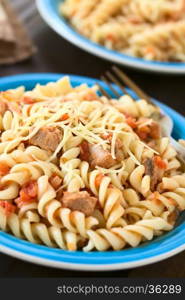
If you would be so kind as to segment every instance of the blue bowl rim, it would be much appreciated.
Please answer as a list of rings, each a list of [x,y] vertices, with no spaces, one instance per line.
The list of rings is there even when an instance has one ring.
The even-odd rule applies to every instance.
[[[127,249],[119,251],[97,252],[85,253],[81,251],[74,252],[70,252],[58,249],[49,248],[45,246],[32,244],[26,241],[17,238],[9,234],[0,231],[0,241],[1,251],[7,254],[15,256],[21,259],[49,266],[61,268],[81,270],[90,270],[95,271],[102,270],[112,270],[136,267],[165,259],[180,252],[185,249],[185,222],[179,225],[172,231],[150,242],[143,244],[137,248]],[[5,77],[0,79],[0,90],[2,90],[21,85],[35,85],[38,81],[42,84],[50,81],[54,81],[67,74],[40,73],[36,74],[32,73]],[[92,85],[99,81],[106,88],[108,87],[99,80],[73,75],[69,75],[71,80],[74,85],[81,83],[87,83],[88,85]],[[167,106],[158,102],[161,108],[163,109],[172,116],[183,128],[185,125],[185,118]],[[134,97],[134,93],[132,91],[128,90],[130,94]]]
[[[60,35],[64,38],[78,47],[82,48],[87,51],[91,53],[109,60],[135,68],[139,68],[144,70],[151,71],[170,73],[183,74],[185,73],[185,62],[167,62],[149,61],[145,59],[141,58],[134,57],[112,50],[106,48],[102,46],[91,41],[74,30],[58,12],[57,5],[60,0],[55,0],[55,2],[52,0],[48,0],[42,1],[36,0],[38,9],[41,15],[48,25]]]

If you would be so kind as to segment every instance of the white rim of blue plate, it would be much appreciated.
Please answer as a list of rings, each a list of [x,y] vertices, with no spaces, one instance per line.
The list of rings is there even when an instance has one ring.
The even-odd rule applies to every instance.
[[[184,250],[185,250],[185,213],[180,218],[177,225],[174,230],[162,236],[157,238],[150,242],[143,244],[136,248],[131,248],[119,251],[95,252],[85,253],[81,251],[71,252],[59,249],[49,248],[45,246],[33,244],[24,240],[21,240],[7,233],[0,231],[0,251],[4,253],[26,261],[51,267],[75,270],[88,271],[102,271],[126,269],[147,265],[166,259]],[[34,87],[36,83],[46,84],[48,82],[57,80],[66,74],[54,74],[50,73],[46,74],[39,73],[37,74],[32,74],[18,75],[5,77],[0,79],[0,91],[16,87],[24,84],[28,90]],[[185,118],[167,106],[158,102],[157,102],[163,110],[164,110],[174,119],[175,126],[174,134],[179,137],[185,138]],[[73,86],[79,85],[81,83],[86,83],[90,86],[94,85],[97,82],[101,84],[110,92],[105,84],[98,80],[79,76],[69,75]],[[131,96],[135,97],[134,93],[128,89],[128,92]]]
[[[130,56],[114,51],[108,49],[102,46],[92,42],[75,31],[66,21],[66,20],[59,15],[57,7],[60,0],[36,0],[37,6],[41,16],[49,26],[61,36],[78,47],[79,47],[91,53],[92,54],[116,63],[130,67],[142,70],[155,72],[177,74],[185,74],[185,63],[168,62],[164,62],[148,61],[144,59]],[[53,49],[53,51],[57,51],[57,49]]]

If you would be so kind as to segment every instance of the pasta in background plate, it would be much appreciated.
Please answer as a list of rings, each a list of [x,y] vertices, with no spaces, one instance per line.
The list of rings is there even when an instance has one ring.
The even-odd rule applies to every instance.
[[[74,28],[81,34],[93,41],[113,50],[133,56],[143,58],[147,60],[166,61],[185,61],[185,46],[184,42],[185,28],[185,0],[157,0],[153,1],[145,0],[92,0],[63,0],[60,5],[59,10],[62,15],[67,18]]]
[[[179,161],[176,152],[170,144],[168,137],[161,137],[160,126],[151,118],[157,108],[149,104],[143,99],[135,101],[128,95],[124,95],[118,100],[109,100],[103,96],[99,96],[97,86],[89,87],[85,84],[72,88],[68,77],[64,77],[60,80],[43,86],[38,84],[32,91],[25,91],[23,87],[0,93],[0,128],[1,132],[0,149],[0,229],[11,233],[17,237],[35,243],[41,243],[49,247],[54,247],[74,251],[80,249],[84,251],[92,251],[119,250],[129,246],[135,247],[142,243],[173,229],[175,223],[179,213],[185,209],[185,174]]]

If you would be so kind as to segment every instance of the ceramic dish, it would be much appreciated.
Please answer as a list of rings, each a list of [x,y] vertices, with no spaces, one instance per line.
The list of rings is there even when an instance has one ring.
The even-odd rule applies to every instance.
[[[108,60],[112,62],[146,71],[158,72],[162,73],[185,74],[185,63],[165,62],[148,61],[141,58],[138,58],[126,55],[120,53],[115,51],[109,50],[102,46],[94,43],[89,40],[78,33],[67,23],[65,19],[61,17],[58,11],[58,7],[60,0],[47,0],[43,1],[41,0],[37,0],[37,6],[40,13],[43,18],[48,25],[61,36],[66,39],[70,42],[79,47],[93,54]]]
[[[49,248],[44,246],[32,244],[26,241],[17,238],[4,232],[0,232],[0,250],[4,253],[30,262],[52,267],[79,270],[107,271],[112,270],[125,269],[142,266],[162,260],[172,256],[184,250],[185,248],[185,214],[182,214],[178,220],[178,223],[172,231],[150,242],[142,244],[142,245],[136,248],[121,250],[123,251],[95,252],[85,253],[81,251],[71,252],[58,249]],[[0,79],[0,91],[15,88],[21,85],[25,85],[26,89],[30,89],[34,87],[36,83],[46,84],[48,82],[57,80],[64,74],[26,74],[7,77]],[[159,106],[167,113],[171,116],[174,122],[174,130],[173,135],[177,138],[185,138],[185,133],[184,129],[185,125],[185,118],[167,106],[158,102]],[[91,86],[95,84],[97,80],[89,78],[77,76],[70,76],[73,87],[82,83],[86,83]],[[134,93],[128,89],[128,91],[132,97],[134,97]],[[106,88],[107,88],[101,81],[100,83]]]

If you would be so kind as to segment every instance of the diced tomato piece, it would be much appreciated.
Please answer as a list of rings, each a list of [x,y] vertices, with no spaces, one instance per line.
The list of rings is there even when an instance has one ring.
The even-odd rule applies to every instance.
[[[10,169],[10,168],[6,163],[2,162],[0,164],[0,176],[3,176],[9,173]]]
[[[25,185],[22,189],[22,191],[25,191],[23,192],[29,196],[29,197],[34,198],[37,196],[38,189],[37,182],[35,181],[30,181],[29,183]]]
[[[95,179],[95,185],[97,189],[99,187],[101,183],[103,178],[104,178],[104,175],[102,174],[98,174]]]
[[[34,104],[35,103],[34,99],[30,98],[32,97],[25,96],[22,101],[23,103],[28,104]]]
[[[87,161],[88,161],[90,153],[89,155],[89,145],[87,141],[83,141],[80,145],[80,149],[81,151],[80,156],[82,160]]]
[[[150,128],[147,126],[143,126],[138,129],[139,131],[147,133],[147,134],[150,133]]]
[[[131,128],[136,129],[137,127],[136,119],[132,117],[128,117],[127,119],[126,117],[126,121],[127,123]]]
[[[32,199],[33,198],[29,196],[25,191],[25,190],[22,189],[20,192],[20,197],[23,202],[27,202],[26,203],[31,201]]]
[[[36,181],[32,181],[27,184],[24,185],[20,191],[20,197],[15,200],[15,203],[19,205],[19,207],[27,203],[31,203],[36,201],[37,192],[38,192],[37,182]]]
[[[107,39],[108,40],[112,42],[116,42],[117,39],[116,36],[111,33],[109,33],[109,35],[108,33],[106,37]]]
[[[154,48],[152,46],[149,46],[145,49],[145,53],[148,54],[155,55],[155,53],[156,53]]]
[[[10,216],[11,214],[15,212],[16,208],[16,206],[12,204],[7,201],[0,201],[0,206],[4,208],[5,210],[5,214],[6,216]]]
[[[136,130],[137,135],[143,140],[146,140],[148,137],[150,133],[150,128],[147,126],[143,126],[139,128]]]
[[[140,140],[146,140],[148,136],[148,134],[144,132],[140,131],[137,131],[138,136],[142,139]]]
[[[167,166],[166,162],[162,160],[160,156],[155,156],[154,158],[154,162],[158,168],[162,169],[166,169],[167,167]]]
[[[146,125],[142,126],[139,126],[136,130],[136,132],[141,139],[145,140],[149,137],[153,139],[159,139],[161,135],[160,127],[158,123],[153,121],[152,120],[151,124]]]
[[[57,190],[61,185],[62,184],[62,180],[58,175],[54,173],[50,178],[49,181],[53,187],[53,188]]]
[[[24,203],[21,199],[21,197],[19,197],[14,200],[14,201],[18,208],[20,208],[25,205],[25,201]]]
[[[62,115],[60,119],[60,121],[64,121],[68,119],[69,119],[69,115],[66,113]]]

